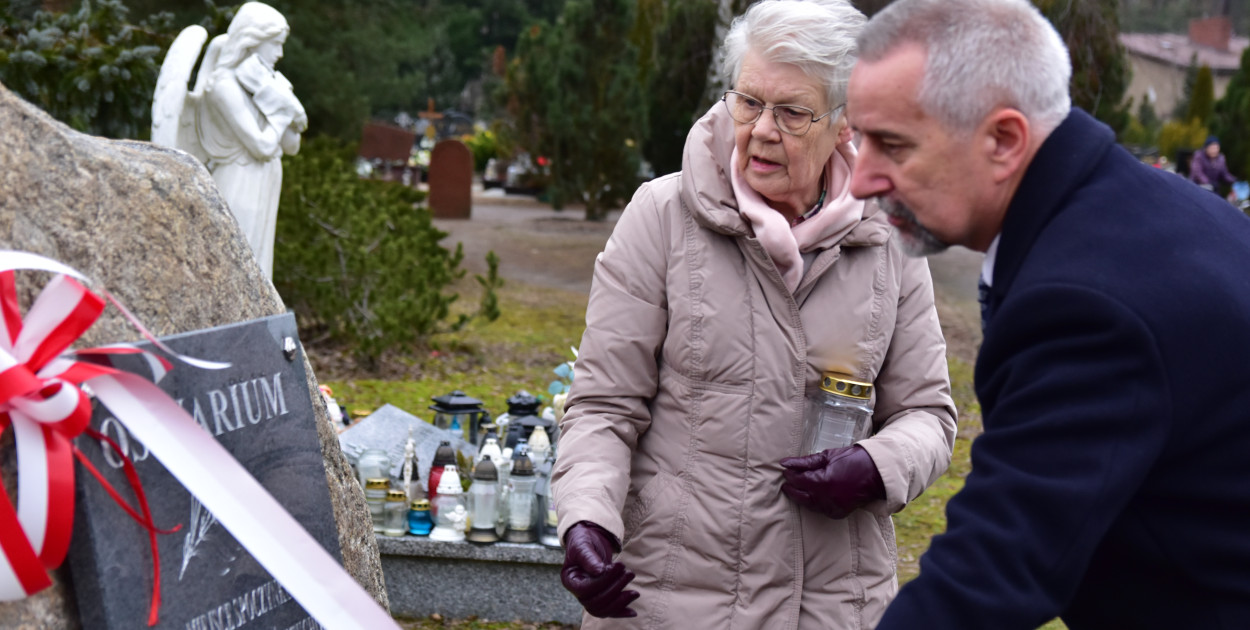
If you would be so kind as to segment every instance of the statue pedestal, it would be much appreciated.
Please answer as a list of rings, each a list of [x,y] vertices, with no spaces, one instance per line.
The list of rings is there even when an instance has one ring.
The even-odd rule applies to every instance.
[[[475,615],[484,620],[543,622],[553,621],[578,625],[582,618],[582,608],[575,598],[562,587],[559,574],[564,560],[564,551],[535,544],[496,543],[484,547],[465,542],[440,542],[414,536],[390,537],[379,535],[377,539],[392,615],[423,618],[436,613],[448,618],[464,618]]]

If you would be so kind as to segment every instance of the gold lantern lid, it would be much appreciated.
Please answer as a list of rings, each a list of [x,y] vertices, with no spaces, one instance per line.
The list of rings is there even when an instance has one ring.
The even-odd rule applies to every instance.
[[[419,511],[428,511],[430,508],[430,503],[428,499],[419,499],[412,502],[410,506],[412,510]]]
[[[407,494],[402,490],[396,489],[392,489],[387,492],[386,501],[389,502],[407,502]]]
[[[385,489],[389,488],[390,483],[388,478],[371,478],[366,480],[366,489]]]
[[[825,372],[822,376],[821,389],[825,391],[836,395],[865,400],[871,399],[873,384],[852,380],[848,375],[832,372]]]

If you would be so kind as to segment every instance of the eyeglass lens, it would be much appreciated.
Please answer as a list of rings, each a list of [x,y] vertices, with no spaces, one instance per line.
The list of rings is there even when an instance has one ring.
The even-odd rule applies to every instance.
[[[725,95],[725,101],[732,117],[738,122],[744,124],[750,124],[756,122],[761,116],[765,109],[771,109],[776,122],[781,129],[793,135],[801,135],[806,132],[813,122],[814,112],[803,107],[788,105],[775,105],[771,107],[765,107],[764,103],[752,97],[735,92],[729,91]]]

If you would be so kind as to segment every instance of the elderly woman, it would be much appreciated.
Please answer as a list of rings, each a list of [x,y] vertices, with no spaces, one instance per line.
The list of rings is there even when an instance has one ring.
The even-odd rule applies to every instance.
[[[855,155],[842,107],[863,16],[846,1],[763,0],[734,22],[725,42],[727,75],[733,87],[688,134],[683,171],[640,187],[597,262],[574,383],[562,423],[554,491],[566,556],[562,580],[588,611],[583,627],[862,628],[873,626],[897,588],[892,514],[917,496],[948,467],[956,426],[939,326],[926,263],[903,255],[882,212],[850,196],[847,185]],[[826,371],[875,385],[872,435],[854,445],[800,457],[805,414]]]

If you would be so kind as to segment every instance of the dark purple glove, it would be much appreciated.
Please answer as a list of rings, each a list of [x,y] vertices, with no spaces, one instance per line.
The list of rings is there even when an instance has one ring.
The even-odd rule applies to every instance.
[[[807,456],[786,458],[779,463],[785,468],[783,472],[785,480],[781,490],[796,503],[836,519],[844,518],[855,510],[872,501],[884,499],[886,495],[883,481],[872,458],[865,449],[857,445],[827,450]]]
[[[637,591],[623,590],[636,575],[619,562],[612,562],[612,556],[618,546],[613,536],[600,527],[587,521],[582,521],[575,524],[566,531],[564,540],[566,555],[561,574],[563,586],[576,597],[588,613],[596,617],[635,617],[637,613],[628,606],[640,595]]]

